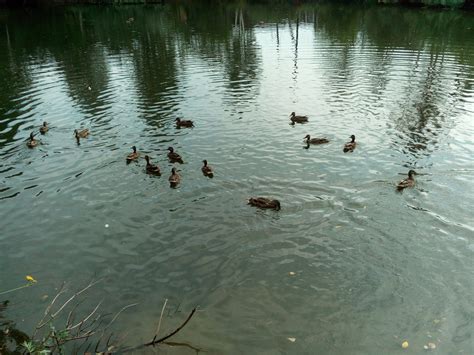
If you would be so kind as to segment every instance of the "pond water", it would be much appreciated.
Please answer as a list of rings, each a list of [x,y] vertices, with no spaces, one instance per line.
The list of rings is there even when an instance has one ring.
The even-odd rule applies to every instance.
[[[131,346],[151,339],[165,299],[169,299],[162,327],[164,334],[177,326],[194,306],[200,306],[196,316],[173,340],[190,344],[210,354],[253,353],[359,354],[424,353],[423,346],[432,341],[443,355],[474,352],[474,230],[472,208],[474,201],[474,14],[420,9],[326,5],[301,6],[184,2],[162,6],[94,7],[61,7],[46,9],[0,10],[0,291],[21,285],[26,274],[35,275],[37,285],[2,297],[10,299],[9,315],[22,330],[31,330],[57,288],[66,280],[73,291],[97,277],[105,279],[90,292],[85,304],[91,305],[103,299],[102,312],[113,312],[132,302],[140,303],[119,316],[114,331],[128,334],[125,343]],[[124,159],[134,145],[162,168],[163,177],[145,175],[145,160],[127,165]],[[183,156],[180,187],[169,188],[168,177],[172,166],[165,156],[170,145]],[[281,200],[282,211],[258,210],[245,204],[249,196],[269,196]],[[46,119],[51,127],[36,149],[27,149],[26,139]],[[397,194],[395,184],[411,169],[418,171],[416,187]],[[304,149],[303,136],[327,137],[331,143]],[[77,146],[73,133],[75,128],[89,128],[92,134]],[[289,113],[309,115],[308,124],[290,126]],[[176,116],[194,120],[194,129],[176,129]],[[205,158],[216,172],[213,179],[204,178],[200,169]],[[341,150],[353,133],[359,145],[352,154]],[[164,353],[195,353],[191,348],[162,346]],[[399,346],[405,338],[411,346],[405,351]]]

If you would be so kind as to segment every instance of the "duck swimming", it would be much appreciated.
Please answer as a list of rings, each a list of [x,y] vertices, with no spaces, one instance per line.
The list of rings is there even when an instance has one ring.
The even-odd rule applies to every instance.
[[[355,141],[355,135],[351,135],[350,138],[351,138],[351,142],[348,142],[344,145],[343,152],[353,152],[356,147],[357,143]]]
[[[85,129],[78,131],[80,130],[75,129],[74,131],[76,139],[77,138],[87,138],[90,132],[89,133],[89,129]]]
[[[277,211],[281,209],[280,203],[278,200],[261,197],[257,197],[255,198],[251,198],[248,200],[248,204],[259,208],[266,209],[272,209],[277,210]]]
[[[178,153],[174,152],[174,150],[172,147],[168,147],[169,153],[168,152],[168,157],[171,163],[177,162],[181,164],[183,163],[183,161],[181,157]]]
[[[189,120],[181,120],[181,118],[176,118],[176,125],[178,128],[185,127],[194,127],[193,121]]]
[[[180,183],[181,179],[180,175],[178,174],[177,173],[175,168],[172,168],[170,177],[169,178],[170,187],[174,188]]]
[[[408,174],[408,178],[405,179],[401,181],[397,184],[397,189],[400,190],[405,189],[403,188],[411,187],[415,186],[415,182],[414,175],[416,175],[416,172],[413,170],[409,170]]]
[[[309,134],[305,136],[304,139],[307,144],[320,144],[329,143],[329,140],[325,138],[311,138]]]
[[[290,119],[293,125],[296,123],[304,123],[308,122],[308,117],[306,116],[299,116],[294,113],[296,112],[292,112],[290,115]]]
[[[146,172],[150,174],[159,175],[161,175],[160,169],[158,165],[155,165],[150,163],[150,159],[148,155],[145,155],[146,165]]]
[[[132,147],[133,152],[127,155],[126,160],[128,162],[130,162],[138,159],[139,155],[139,151],[138,153],[137,150],[135,146]]]
[[[211,178],[213,177],[213,171],[211,167],[208,164],[207,160],[203,160],[203,164],[204,164],[202,168],[201,169],[204,176]]]
[[[34,133],[32,132],[29,137],[29,139],[26,143],[29,148],[33,148],[37,146],[39,143],[39,141],[34,138]]]
[[[44,133],[48,132],[49,128],[47,123],[48,122],[44,121],[42,126],[41,126],[39,130],[41,134],[46,134]]]

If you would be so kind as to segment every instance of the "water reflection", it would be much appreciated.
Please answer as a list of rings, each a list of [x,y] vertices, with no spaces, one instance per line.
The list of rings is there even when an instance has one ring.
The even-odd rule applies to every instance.
[[[197,324],[189,327],[189,343],[219,353],[247,353],[258,347],[264,352],[349,352],[348,344],[360,344],[361,353],[382,352],[406,328],[421,343],[432,320],[444,317],[442,340],[453,354],[467,347],[466,334],[456,328],[471,311],[472,276],[471,197],[465,195],[472,187],[472,130],[474,66],[473,18],[464,13],[318,4],[268,6],[251,2],[180,1],[157,6],[43,8],[33,12],[0,10],[0,83],[0,210],[2,217],[0,280],[7,283],[33,270],[53,287],[73,275],[79,279],[95,273],[111,277],[106,287],[108,306],[130,301],[147,305],[123,321],[134,326],[136,339],[157,320],[156,304],[166,298],[188,305],[202,305]],[[123,162],[133,145],[162,169],[162,178],[147,176],[143,159],[128,165]],[[269,196],[283,201],[280,212],[256,211],[245,204],[249,196]],[[170,145],[184,157],[178,172],[184,183],[170,190],[169,174],[175,165],[165,156]],[[27,150],[24,139],[45,120],[52,124],[39,149]],[[420,173],[416,188],[397,196],[394,185],[411,167]],[[328,144],[305,149],[301,139],[307,134],[330,139]],[[309,116],[308,124],[291,127],[288,115],[292,111]],[[91,136],[77,147],[73,134],[74,128],[90,128]],[[357,135],[358,148],[349,155],[341,151],[351,134]],[[202,175],[202,160],[207,158],[216,172],[213,180]],[[176,129],[175,118],[193,119],[194,129]],[[394,316],[387,322],[387,308]],[[446,298],[461,301],[447,304]]]

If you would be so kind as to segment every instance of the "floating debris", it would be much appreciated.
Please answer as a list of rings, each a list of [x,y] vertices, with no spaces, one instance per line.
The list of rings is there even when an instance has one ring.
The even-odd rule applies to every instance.
[[[401,345],[403,349],[407,349],[409,346],[409,345],[408,341],[405,340]]]
[[[290,271],[289,274],[290,276],[294,276],[297,274],[294,272]]]
[[[105,224],[105,228],[109,228],[109,224]]]
[[[289,341],[294,343],[296,340],[296,338],[290,337],[286,339],[290,340]]]

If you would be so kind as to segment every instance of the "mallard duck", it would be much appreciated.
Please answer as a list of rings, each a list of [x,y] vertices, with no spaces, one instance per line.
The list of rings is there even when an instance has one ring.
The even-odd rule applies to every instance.
[[[74,131],[76,139],[77,138],[87,138],[89,135],[90,134],[89,129],[83,129],[79,131],[80,130],[75,129]]]
[[[310,135],[306,135],[304,138],[305,142],[308,144],[320,144],[329,143],[329,140],[325,138],[311,138]]]
[[[168,157],[171,163],[177,162],[182,164],[183,162],[182,158],[181,157],[178,153],[174,152],[174,150],[172,147],[168,147],[169,153],[168,152]]]
[[[343,152],[353,152],[353,151],[356,147],[357,143],[355,141],[355,135],[351,135],[350,138],[351,138],[351,142],[348,142],[344,145]]]
[[[146,172],[150,174],[159,175],[161,175],[160,169],[158,165],[154,165],[150,163],[150,159],[148,155],[145,155],[146,165]]]
[[[176,125],[178,128],[185,127],[194,127],[193,121],[189,120],[181,120],[181,118],[176,118]]]
[[[176,173],[176,168],[172,168],[170,178],[169,176],[169,180],[168,178],[171,187],[175,187],[180,183],[181,179],[180,175]]]
[[[212,169],[208,164],[207,160],[203,160],[203,164],[204,164],[201,170],[204,175],[205,176],[211,178],[213,177],[213,171]]]
[[[132,147],[133,152],[129,154],[128,154],[126,158],[127,162],[130,162],[138,159],[139,155],[139,151],[138,153],[137,150],[135,146]]]
[[[34,133],[32,132],[29,137],[29,139],[26,143],[29,148],[33,148],[37,146],[39,143],[39,141],[34,138]]]
[[[42,126],[41,126],[39,130],[41,134],[46,134],[44,133],[48,132],[49,128],[47,123],[48,122],[44,121]]]
[[[297,116],[294,111],[290,115],[290,119],[292,123],[292,124],[299,123],[304,123],[308,122],[308,117],[306,116]]]
[[[251,198],[248,200],[248,204],[259,208],[268,209],[273,209],[277,210],[277,211],[281,209],[280,203],[278,200],[274,199],[270,199],[262,197],[258,197],[256,198]]]
[[[408,178],[405,179],[400,181],[397,185],[397,189],[400,190],[401,190],[408,187],[412,187],[416,184],[415,183],[414,175],[416,175],[416,172],[413,170],[409,170],[408,174]]]

